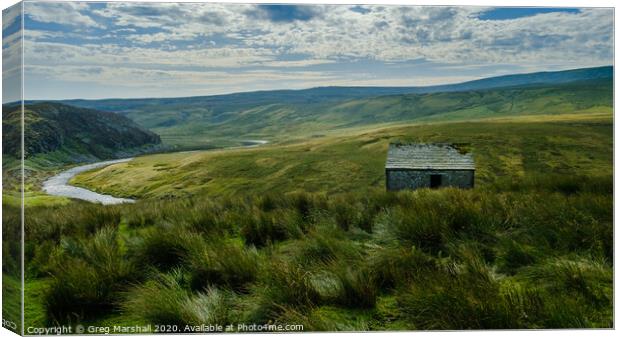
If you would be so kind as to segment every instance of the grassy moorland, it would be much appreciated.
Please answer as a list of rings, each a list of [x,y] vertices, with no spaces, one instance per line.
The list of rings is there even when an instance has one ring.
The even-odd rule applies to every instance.
[[[165,144],[179,148],[191,149],[238,145],[242,140],[251,139],[278,140],[321,133],[327,129],[369,125],[388,122],[407,122],[424,119],[463,118],[534,114],[554,114],[579,111],[599,106],[612,106],[613,66],[562,71],[512,75],[488,78],[457,84],[423,87],[320,87],[301,90],[281,90],[246,92],[212,96],[169,98],[83,100],[70,100],[63,103],[93,109],[116,112],[129,118],[141,126],[157,133]]]
[[[129,324],[173,324],[183,331],[185,325],[253,323],[303,324],[306,330],[365,330],[612,327],[613,248],[612,109],[603,107],[575,114],[499,118],[479,121],[389,125],[326,132],[322,137],[274,144],[262,148],[151,155],[75,177],[74,182],[99,191],[144,199],[131,205],[104,206],[75,201],[66,204],[28,207],[26,258],[27,298],[26,325],[42,326],[54,323]],[[474,153],[478,170],[475,190],[446,189],[385,193],[383,167],[387,142],[396,140],[459,143]],[[5,217],[8,225],[18,219]]]
[[[319,135],[330,129],[372,126],[378,123],[393,122],[464,120],[475,118],[487,118],[522,115],[576,113],[603,106],[611,106],[611,79],[599,79],[563,84],[502,88],[474,91],[394,95],[353,99],[336,102],[273,103],[248,107],[240,107],[236,110],[221,110],[200,106],[179,113],[166,106],[156,108],[149,106],[130,112],[126,115],[160,135],[164,143],[177,147],[232,146],[244,139],[266,139],[271,141]],[[154,123],[160,119],[173,118],[173,122]]]
[[[194,195],[227,196],[272,192],[283,193],[296,191],[333,193],[356,192],[384,188],[384,167],[387,148],[390,141],[443,142],[464,144],[474,155],[477,167],[476,182],[478,187],[505,189],[507,185],[519,185],[537,188],[539,176],[583,176],[608,178],[612,173],[612,120],[609,108],[601,108],[585,114],[529,116],[467,122],[393,125],[381,128],[366,128],[338,130],[324,136],[302,141],[249,149],[163,154],[139,157],[133,161],[82,174],[73,179],[72,183],[94,190],[121,196],[144,198],[162,198]]]

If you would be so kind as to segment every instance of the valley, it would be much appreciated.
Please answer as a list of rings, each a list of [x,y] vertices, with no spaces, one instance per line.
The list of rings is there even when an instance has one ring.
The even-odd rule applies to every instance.
[[[47,148],[56,130],[51,116],[40,110],[36,115],[35,140],[26,160],[25,233],[26,325],[91,324],[101,327],[164,324],[182,327],[203,324],[302,323],[306,331],[365,330],[613,328],[613,82],[606,67],[573,71],[504,78],[437,88],[318,88],[301,91],[260,92],[195,98],[51,102],[52,111],[81,112],[123,117],[101,129],[120,132],[121,145],[112,138],[98,146],[89,141],[106,135],[69,134],[58,148]],[[453,143],[473,154],[476,166],[475,189],[449,188],[386,192],[384,166],[389,142]],[[135,199],[135,203],[106,205],[44,194],[43,181],[63,171],[93,162],[113,160],[124,153],[134,158],[84,170],[69,178],[70,185],[119,198]],[[4,166],[3,216],[6,256],[16,256],[19,231],[19,198],[14,150],[3,155]],[[6,259],[3,268],[10,274],[21,270],[18,260]],[[16,285],[19,281],[5,276],[5,282]]]

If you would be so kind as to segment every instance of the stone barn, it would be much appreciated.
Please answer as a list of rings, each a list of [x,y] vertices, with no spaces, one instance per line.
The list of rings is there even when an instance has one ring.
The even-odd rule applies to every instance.
[[[389,145],[385,169],[387,190],[394,191],[405,189],[430,188],[437,188],[447,186],[463,188],[473,188],[474,184],[475,165],[472,155],[468,153],[462,153],[453,146],[445,144],[393,144]]]

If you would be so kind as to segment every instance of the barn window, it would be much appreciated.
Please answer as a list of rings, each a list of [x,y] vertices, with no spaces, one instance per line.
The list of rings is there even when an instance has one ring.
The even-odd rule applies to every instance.
[[[431,174],[430,177],[430,187],[433,188],[437,188],[441,186],[442,182],[442,175],[438,174]]]

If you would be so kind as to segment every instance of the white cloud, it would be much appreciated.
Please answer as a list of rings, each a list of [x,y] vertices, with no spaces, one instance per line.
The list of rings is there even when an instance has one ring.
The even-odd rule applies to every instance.
[[[90,10],[88,4],[84,2],[81,3],[77,2],[24,2],[24,13],[37,21],[47,23],[54,23],[75,26],[85,26],[90,27],[105,28],[104,26],[98,23],[90,16],[81,12],[83,11]]]
[[[86,3],[28,3],[27,12],[34,20],[78,27],[106,28],[103,34],[87,31],[26,30],[26,63],[35,74],[50,79],[85,82],[80,78],[100,82],[106,81],[127,87],[174,85],[180,88],[210,88],[214,93],[239,88],[299,87],[305,85],[420,85],[471,79],[478,66],[478,76],[501,74],[501,69],[515,69],[535,71],[611,64],[613,60],[613,9],[584,9],[579,13],[551,13],[500,21],[478,19],[479,14],[489,8],[477,7],[431,7],[363,6],[363,11],[353,11],[349,5],[331,6],[320,5],[289,20],[259,12],[255,5],[230,4],[113,2],[100,9],[91,9]],[[414,78],[406,73],[396,75],[385,70],[391,62],[396,68],[413,60],[435,65],[436,73]],[[359,67],[332,73],[308,73],[308,67],[317,66],[336,68],[336,64],[350,64],[358,60],[370,61],[383,65],[384,69]],[[498,68],[491,69],[487,66],[496,64]],[[257,67],[265,73],[256,73]]]
[[[160,67],[165,66],[217,68],[222,67],[235,67],[255,65],[274,60],[273,51],[266,48],[234,48],[224,47],[203,49],[177,50],[165,50],[136,47],[124,47],[111,44],[95,44],[73,45],[64,43],[48,42],[36,42],[26,38],[25,43],[25,63],[29,65],[132,65],[136,67]]]
[[[278,67],[276,68],[283,67],[285,68],[290,67],[305,67],[317,65],[328,64],[332,64],[337,61],[326,59],[308,59],[304,60],[298,60],[276,61],[270,61],[264,62],[259,65],[269,67]]]
[[[503,60],[530,62],[544,61],[560,57],[569,60],[611,59],[613,11],[606,9],[584,9],[580,14],[564,13],[550,13],[510,20],[479,20],[477,14],[487,9],[482,7],[430,7],[364,6],[369,11],[364,14],[351,10],[351,6],[316,6],[318,15],[310,20],[272,21],[246,14],[256,9],[253,5],[223,4],[176,3],[141,4],[117,2],[108,4],[106,8],[91,11],[97,15],[110,19],[117,28],[130,26],[163,29],[164,31],[146,34],[133,33],[126,38],[138,45],[153,43],[181,41],[208,42],[211,35],[220,34],[229,40],[228,48],[268,48],[277,53],[289,53],[309,55],[314,59],[334,59],[365,58],[386,61],[425,59],[441,62],[497,62]],[[36,10],[35,20],[62,22],[64,16],[55,12],[61,7],[45,5]],[[79,13],[85,8],[73,4],[70,11],[63,7],[63,12],[76,17],[73,22],[96,23],[89,17]]]

